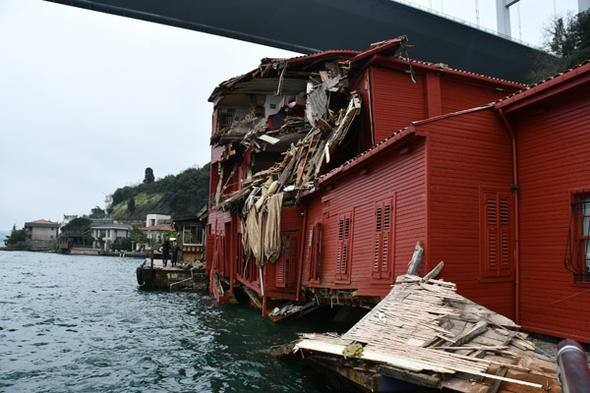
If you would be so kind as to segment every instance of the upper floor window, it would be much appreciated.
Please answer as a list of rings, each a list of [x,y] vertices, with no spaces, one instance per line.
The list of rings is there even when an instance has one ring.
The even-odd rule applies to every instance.
[[[199,240],[197,234],[197,225],[192,225],[188,224],[190,225],[184,225],[183,228],[183,244],[185,245],[189,245],[198,244]]]

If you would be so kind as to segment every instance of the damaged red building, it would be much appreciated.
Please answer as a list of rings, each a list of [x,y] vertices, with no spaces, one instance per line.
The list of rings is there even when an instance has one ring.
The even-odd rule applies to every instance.
[[[462,294],[481,304],[515,319],[529,331],[590,342],[590,314],[582,312],[590,302],[590,172],[587,143],[590,134],[590,63],[577,68],[494,103],[410,123],[384,141],[320,178],[316,190],[304,199],[308,211],[306,232],[312,234],[322,228],[324,238],[335,239],[321,242],[321,258],[309,253],[303,265],[304,288],[356,288],[356,296],[384,296],[392,276],[405,273],[413,244],[417,238],[425,248],[425,270],[431,269],[441,260],[445,261],[444,279],[455,282]]]
[[[587,65],[514,95],[523,85],[406,58],[404,37],[374,45],[364,52],[337,50],[289,59],[264,59],[258,69],[222,83],[210,97],[215,106],[213,120],[210,201],[207,230],[207,265],[213,295],[224,302],[231,299],[236,288],[244,289],[266,314],[268,303],[278,300],[323,302],[334,304],[370,304],[387,293],[396,275],[405,272],[417,240],[423,245],[425,270],[442,260],[446,263],[444,278],[454,281],[463,295],[517,320],[530,330],[590,341],[590,320],[574,312],[589,301],[588,282],[590,234],[582,228],[590,222],[589,173],[583,159],[584,139],[588,130]],[[567,317],[551,316],[555,309],[544,304],[543,294],[551,293]]]
[[[299,300],[304,277],[302,270],[306,209],[301,198],[313,188],[317,177],[369,148],[409,121],[440,115],[495,100],[521,88],[520,84],[453,69],[443,64],[434,64],[408,59],[405,55],[405,37],[376,44],[364,52],[342,50],[328,51],[286,60],[264,59],[258,69],[222,83],[210,97],[215,106],[213,120],[210,198],[210,209],[208,218],[207,261],[216,295],[220,298],[231,294],[236,284],[248,288],[262,298],[262,303],[267,298]],[[244,210],[247,200],[254,201],[256,210],[263,210],[271,195],[284,194],[280,209],[280,233],[275,236],[283,246],[271,263],[265,263],[268,257],[257,256],[257,248],[244,238],[248,212]],[[383,277],[383,283],[391,283],[394,276]]]

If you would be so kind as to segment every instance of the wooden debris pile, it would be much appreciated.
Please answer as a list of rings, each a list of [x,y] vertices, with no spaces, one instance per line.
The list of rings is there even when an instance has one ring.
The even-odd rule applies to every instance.
[[[421,386],[465,392],[486,392],[507,391],[516,392],[549,391],[556,392],[560,391],[554,364],[551,360],[535,352],[535,346],[513,321],[457,294],[455,284],[434,278],[443,267],[442,262],[434,270],[423,278],[413,275],[403,275],[398,277],[390,293],[362,319],[342,336],[315,334],[302,335],[294,350],[307,352],[309,356],[328,356],[339,364],[337,368],[341,371],[344,357],[355,358],[350,370],[370,370],[375,376],[402,379]],[[368,378],[373,382],[379,378]]]

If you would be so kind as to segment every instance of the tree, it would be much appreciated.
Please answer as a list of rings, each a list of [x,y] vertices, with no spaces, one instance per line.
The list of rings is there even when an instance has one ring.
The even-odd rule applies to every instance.
[[[129,238],[133,243],[141,245],[147,243],[147,236],[145,232],[141,230],[139,226],[137,225],[133,225],[132,229],[129,234]]]
[[[143,183],[148,184],[150,184],[154,182],[155,180],[153,169],[149,167],[148,166],[145,170],[145,176],[143,182]]]
[[[97,219],[104,218],[106,217],[106,213],[105,210],[104,210],[98,206],[95,207],[91,209],[91,213],[89,217],[92,218]]]
[[[127,210],[132,213],[133,212],[135,211],[135,206],[136,208],[135,201],[135,200],[132,196],[127,202]]]
[[[28,248],[27,243],[27,234],[25,228],[18,230],[14,224],[12,230],[8,237],[4,241],[6,246],[11,249],[23,250]]]
[[[85,217],[79,217],[70,221],[70,222],[63,226],[61,236],[72,237],[76,238],[76,245],[85,245],[92,244],[93,240],[91,233],[91,225],[92,223],[90,219]],[[79,241],[80,244],[77,243]]]
[[[90,219],[85,217],[78,217],[73,219],[62,227],[62,232],[83,233],[90,233],[91,229],[91,225],[92,223]]]
[[[533,82],[541,80],[575,66],[590,58],[590,11],[586,11],[578,14],[576,16],[565,18],[560,17],[553,20],[551,26],[548,31],[549,37],[545,44],[546,49],[557,57],[557,61],[544,61],[538,64],[534,71],[529,75],[529,79]]]
[[[132,242],[130,239],[126,238],[118,238],[111,244],[110,248],[113,250],[118,251],[131,251],[132,249]]]

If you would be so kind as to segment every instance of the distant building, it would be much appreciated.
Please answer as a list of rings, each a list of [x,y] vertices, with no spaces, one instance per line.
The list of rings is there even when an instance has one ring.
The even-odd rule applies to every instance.
[[[158,214],[147,214],[146,217],[145,226],[146,228],[162,224],[171,224],[171,217],[170,215]]]
[[[166,234],[175,231],[171,224],[167,223],[161,223],[163,224],[158,224],[145,227],[140,230],[145,232],[149,243],[153,245],[155,243],[159,243],[163,241]]]
[[[59,223],[43,219],[30,222],[26,222],[24,227],[27,234],[27,241],[29,244],[31,249],[37,251],[42,251],[50,249],[55,243],[57,239]]]
[[[202,261],[204,256],[203,253],[203,241],[205,237],[205,229],[203,224],[197,215],[192,216],[178,216],[173,219],[174,228],[179,235],[177,241],[181,251],[181,261],[187,263],[192,263],[196,261]]]
[[[92,237],[95,239],[93,245],[94,248],[101,248],[105,250],[109,249],[110,245],[114,243],[116,239],[129,237],[129,233],[132,228],[130,225],[121,223],[112,222],[108,223],[93,224],[91,227]]]

